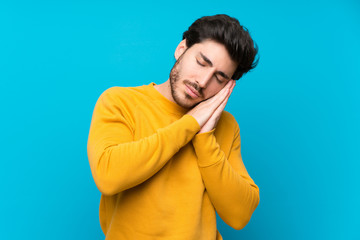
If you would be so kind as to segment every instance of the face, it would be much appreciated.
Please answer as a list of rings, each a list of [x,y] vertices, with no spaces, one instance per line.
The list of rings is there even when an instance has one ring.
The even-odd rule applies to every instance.
[[[185,40],[183,40],[176,49],[175,56],[177,60],[170,73],[170,83],[172,98],[177,104],[185,108],[192,108],[197,104],[213,96],[221,90],[231,78],[236,69],[237,65],[234,61],[232,61],[224,45],[211,40],[207,40],[196,44],[187,49]]]

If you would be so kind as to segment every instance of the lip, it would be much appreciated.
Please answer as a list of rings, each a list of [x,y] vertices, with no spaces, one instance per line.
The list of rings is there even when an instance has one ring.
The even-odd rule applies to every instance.
[[[186,92],[193,98],[197,98],[201,96],[200,95],[193,87],[186,84],[185,83],[186,88]]]

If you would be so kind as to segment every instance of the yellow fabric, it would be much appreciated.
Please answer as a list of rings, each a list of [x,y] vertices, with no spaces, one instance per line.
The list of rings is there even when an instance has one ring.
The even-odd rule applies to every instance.
[[[155,89],[152,84],[143,86],[125,88],[121,87],[108,88],[99,98],[94,110],[89,134],[87,150],[91,171],[96,184],[101,193],[100,208],[100,223],[107,240],[126,239],[202,240],[222,239],[216,227],[216,211],[227,224],[236,229],[241,229],[246,225],[259,202],[259,190],[247,172],[241,158],[239,127],[232,115],[226,112],[222,114],[216,129],[206,133],[197,134],[201,127],[192,116],[186,114],[187,110],[168,100]]]

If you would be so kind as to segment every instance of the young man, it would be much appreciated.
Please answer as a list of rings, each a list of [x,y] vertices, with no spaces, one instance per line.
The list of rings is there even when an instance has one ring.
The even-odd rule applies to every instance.
[[[226,15],[216,15],[198,19],[189,27],[175,51],[176,62],[171,70],[169,79],[161,85],[151,84],[138,87],[113,87],[106,90],[97,101],[92,118],[88,142],[88,156],[93,177],[98,188],[102,194],[100,204],[100,221],[101,227],[108,240],[123,239],[154,239],[199,240],[222,239],[216,227],[216,211],[227,224],[236,229],[241,229],[246,225],[259,202],[259,189],[247,172],[241,157],[239,127],[233,116],[223,110],[235,85],[234,79],[238,79],[245,73],[256,66],[255,58],[257,51],[249,34],[237,20]]]

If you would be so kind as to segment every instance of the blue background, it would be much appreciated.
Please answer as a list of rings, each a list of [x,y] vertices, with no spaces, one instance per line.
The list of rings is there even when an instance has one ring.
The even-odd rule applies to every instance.
[[[240,79],[226,109],[238,119],[241,130],[243,160],[250,174],[260,188],[260,203],[248,225],[243,230],[235,231],[219,220],[219,229],[225,239],[360,239],[359,203],[360,117],[360,2],[355,0],[333,1],[199,1],[159,2],[137,1],[4,1],[0,2],[0,38],[1,176],[1,209],[0,239],[104,239],[98,220],[100,194],[93,181],[87,159],[86,146],[91,117],[96,100],[105,89],[114,86],[134,86],[165,81],[174,62],[173,53],[184,31],[193,21],[202,16],[223,13],[236,17],[250,32],[260,48],[260,63],[256,69]]]

